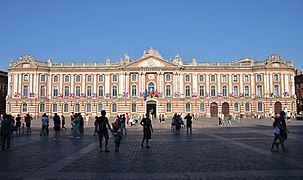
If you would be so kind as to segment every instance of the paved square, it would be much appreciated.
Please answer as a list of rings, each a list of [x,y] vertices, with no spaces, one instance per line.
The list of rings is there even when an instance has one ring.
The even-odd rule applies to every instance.
[[[245,119],[241,123],[233,122],[233,127],[217,127],[217,119],[201,119],[193,123],[193,134],[186,134],[186,129],[182,129],[180,133],[172,132],[170,128],[170,123],[160,124],[154,120],[154,132],[150,141],[151,149],[141,148],[142,130],[141,126],[128,127],[128,134],[124,135],[119,153],[113,151],[114,142],[111,136],[109,145],[112,153],[99,153],[98,148],[98,137],[93,135],[92,121],[79,141],[70,138],[70,128],[62,134],[62,141],[53,141],[54,133],[50,127],[50,136],[39,136],[40,129],[38,120],[34,124],[33,133],[29,135],[23,134],[15,136],[12,141],[12,152],[0,152],[0,179],[303,179],[303,155],[302,151],[303,143],[303,121],[292,120],[288,122],[289,138],[286,143],[289,148],[288,152],[279,151],[274,153],[270,152],[270,148],[273,137],[272,121],[267,119],[258,120],[254,119]]]

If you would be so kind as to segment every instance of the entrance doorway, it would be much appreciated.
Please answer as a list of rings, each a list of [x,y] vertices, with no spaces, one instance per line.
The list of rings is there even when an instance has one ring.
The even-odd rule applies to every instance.
[[[224,114],[224,117],[228,117],[229,113],[229,104],[226,102],[225,101],[222,105],[222,114]]]
[[[282,110],[282,106],[281,102],[277,101],[275,104],[275,113],[280,113]]]
[[[210,111],[211,117],[218,117],[218,106],[216,102],[212,102],[210,105]]]
[[[149,101],[147,102],[146,103],[146,113],[151,113],[153,117],[156,117],[157,113],[157,109],[155,108],[157,108],[156,103],[157,105],[156,101]]]

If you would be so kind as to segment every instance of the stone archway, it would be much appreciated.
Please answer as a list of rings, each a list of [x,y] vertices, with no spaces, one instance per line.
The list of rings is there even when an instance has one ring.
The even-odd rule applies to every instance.
[[[157,111],[157,102],[155,101],[147,101],[146,104],[146,113],[150,113],[154,116],[152,117],[156,117]]]
[[[282,110],[282,106],[281,102],[277,101],[274,106],[275,108],[275,113],[280,113]]]
[[[212,102],[210,105],[210,111],[211,117],[218,117],[218,106],[216,102]]]
[[[222,104],[222,114],[224,114],[224,117],[228,117],[229,113],[229,103],[225,102]]]

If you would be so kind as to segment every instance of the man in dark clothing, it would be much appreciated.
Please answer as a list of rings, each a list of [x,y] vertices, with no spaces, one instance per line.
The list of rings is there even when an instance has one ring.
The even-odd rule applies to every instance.
[[[80,114],[82,113],[79,113],[80,119],[80,133],[83,134],[84,132],[84,120],[82,115]]]
[[[107,127],[112,131],[108,118],[104,115],[106,115],[106,111],[104,110],[102,110],[101,113],[101,117],[97,117],[99,118],[96,121],[97,126],[98,124],[99,130],[99,140],[100,152],[103,152],[102,145],[102,140],[104,136],[105,139],[105,152],[110,152],[107,147],[108,145],[109,133],[108,135]]]
[[[1,125],[2,137],[2,150],[5,151],[11,151],[10,147],[11,143],[11,137],[13,128],[13,124],[12,117],[11,115],[6,114],[3,116],[2,127]]]
[[[192,117],[189,112],[186,117],[183,119],[186,119],[187,135],[189,130],[190,128],[190,134],[192,134]]]
[[[53,119],[54,125],[55,135],[54,139],[55,141],[57,140],[61,140],[60,136],[61,126],[60,116],[57,115],[57,113],[55,113]]]

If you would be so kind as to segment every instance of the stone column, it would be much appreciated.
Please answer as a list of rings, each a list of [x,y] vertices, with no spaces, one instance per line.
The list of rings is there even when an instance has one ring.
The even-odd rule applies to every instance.
[[[122,95],[123,93],[124,88],[124,84],[125,80],[124,82],[123,72],[120,72],[119,77],[119,94]]]
[[[61,93],[63,96],[63,74],[60,74],[60,80],[59,93]]]
[[[22,79],[22,75],[23,74],[19,73],[18,78],[18,91],[21,95],[22,89],[21,85]]]
[[[251,93],[254,98],[255,96],[255,91],[256,87],[255,86],[255,82],[254,73],[252,73],[251,76]]]
[[[144,93],[146,88],[147,90],[146,83],[146,72],[143,72],[142,77],[142,84],[143,86],[142,85],[143,88]]]
[[[142,72],[138,72],[138,87],[139,95],[142,91],[143,93],[142,86]]]
[[[273,89],[273,75],[271,72],[269,75],[269,90],[270,92],[268,93],[273,93],[274,92]]]
[[[157,77],[156,81],[157,85],[156,83],[156,88],[158,91],[159,93],[160,87],[160,73],[161,72],[157,71]]]
[[[86,78],[85,74],[82,74],[82,86],[81,90],[82,92],[80,93],[86,93],[86,92],[85,89],[86,91],[85,82]]]
[[[18,74],[14,73],[16,74],[13,74],[14,81],[13,84],[13,92],[14,90],[13,94],[17,92],[19,90],[17,88],[18,84],[17,86],[18,78]],[[19,93],[21,93],[20,91]]]
[[[107,93],[111,93],[110,88],[110,74],[106,72],[105,75],[105,95]]]
[[[10,95],[12,94],[10,86],[11,88],[12,84],[11,86],[12,78],[11,76],[13,75],[10,73],[8,73],[8,82],[7,91],[7,95],[11,96]],[[11,98],[13,97],[8,97]]]
[[[129,93],[130,91],[129,92],[130,82],[130,74],[128,71],[126,74],[126,91],[124,91]]]
[[[93,79],[94,83],[93,81],[94,85],[94,87],[93,90],[94,88],[94,93],[97,94],[97,74],[93,74]]]
[[[229,91],[228,93],[233,93],[232,80],[232,75],[230,72],[228,75],[229,81],[228,79],[229,85],[229,89],[228,87]]]
[[[47,95],[50,100],[52,93],[52,78],[51,74],[46,75],[47,79],[48,77],[47,81],[48,83],[46,89],[48,89],[48,95]]]
[[[71,82],[70,93],[73,94],[74,92],[74,84],[75,78],[75,74],[71,74]]]
[[[296,75],[292,74],[290,79],[291,83],[290,83],[292,86],[291,92],[293,92],[289,95],[294,95],[295,93],[295,76]]]
[[[180,94],[182,98],[185,96],[184,93],[184,79],[183,81],[184,77],[184,73],[182,72],[181,71],[180,78]]]
[[[221,74],[217,74],[217,93],[222,93],[221,84]]]
[[[244,93],[243,82],[243,74],[241,73],[239,74],[240,84],[240,88],[239,93],[243,93]],[[239,94],[239,95],[240,95],[241,94]]]
[[[268,82],[267,78],[268,78],[267,72],[265,72],[264,75],[264,97],[267,97],[268,93]]]
[[[284,81],[285,79],[285,91],[288,92],[289,92],[289,85],[290,87],[289,82],[289,74],[284,74],[285,77]],[[280,78],[280,81],[284,80]]]
[[[205,93],[209,93],[210,96],[210,89],[209,85],[210,81],[210,78],[208,73],[206,73],[206,82]]]
[[[33,75],[31,72],[29,75],[29,83],[30,81],[29,88],[29,93],[32,93],[33,91],[33,81],[34,83],[33,79]]]
[[[198,86],[197,77],[197,73],[193,73],[192,82],[193,80],[193,93],[198,93]]]
[[[171,91],[172,89],[172,96],[175,91],[176,93],[177,87],[177,73],[175,72],[173,72],[172,79],[173,83],[172,81],[173,84],[172,87]],[[164,88],[165,90],[165,87]]]
[[[281,73],[281,92],[282,90],[281,94],[283,98],[284,97],[283,93],[285,92],[285,86],[284,82],[285,78],[285,74],[283,73]]]

